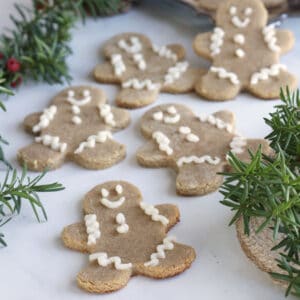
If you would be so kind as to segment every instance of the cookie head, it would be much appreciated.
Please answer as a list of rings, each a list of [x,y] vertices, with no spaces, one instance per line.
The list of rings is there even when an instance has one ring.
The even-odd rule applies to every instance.
[[[224,1],[219,7],[217,11],[217,17],[216,15],[217,24],[222,27],[228,29],[242,30],[246,30],[256,28],[260,28],[266,25],[267,21],[267,11],[261,1],[257,0],[233,0],[229,1]]]

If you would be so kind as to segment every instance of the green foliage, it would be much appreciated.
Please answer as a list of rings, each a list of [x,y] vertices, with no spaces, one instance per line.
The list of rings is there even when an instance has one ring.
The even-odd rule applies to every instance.
[[[33,211],[36,218],[40,223],[41,219],[41,215],[46,221],[47,216],[39,197],[38,193],[49,192],[61,191],[64,187],[60,183],[40,184],[40,182],[45,174],[45,172],[32,179],[27,176],[27,171],[24,166],[22,173],[20,177],[17,176],[17,170],[8,170],[3,182],[0,185],[0,227],[4,225],[12,219],[16,215],[20,213],[23,201],[26,200],[31,206]],[[6,246],[4,235],[0,232],[0,244]]]

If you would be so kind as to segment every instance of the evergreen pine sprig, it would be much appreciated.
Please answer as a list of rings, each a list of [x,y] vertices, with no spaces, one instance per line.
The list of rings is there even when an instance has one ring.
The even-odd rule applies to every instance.
[[[14,216],[19,214],[24,200],[28,202],[32,208],[34,214],[36,218],[39,222],[42,220],[41,216],[47,221],[47,215],[41,202],[38,194],[45,192],[53,192],[61,190],[65,188],[59,183],[41,184],[40,185],[40,181],[44,178],[45,172],[39,175],[32,179],[27,176],[27,171],[24,166],[22,173],[20,177],[17,176],[17,170],[8,170],[5,177],[3,181],[0,185],[0,227],[4,225],[11,220]],[[6,247],[6,243],[4,239],[4,235],[0,232],[0,244]]]

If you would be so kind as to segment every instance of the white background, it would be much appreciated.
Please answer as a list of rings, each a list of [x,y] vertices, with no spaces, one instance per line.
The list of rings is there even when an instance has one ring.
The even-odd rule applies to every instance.
[[[0,230],[5,233],[8,248],[0,249],[0,283],[1,299],[9,300],[98,299],[162,299],[167,297],[171,299],[273,299],[283,299],[283,290],[273,284],[267,275],[258,270],[245,256],[238,243],[234,227],[227,228],[232,213],[218,202],[223,198],[218,192],[202,197],[185,198],[175,195],[175,174],[169,169],[144,169],[137,164],[134,153],[145,141],[140,134],[138,120],[149,107],[132,111],[132,122],[129,128],[115,135],[115,139],[127,145],[127,159],[108,170],[92,171],[83,169],[72,163],[66,163],[61,169],[48,173],[46,182],[58,181],[63,183],[66,188],[63,192],[41,195],[49,218],[48,222],[37,224],[28,205],[24,205],[21,215]],[[75,280],[77,272],[87,263],[87,256],[64,248],[60,239],[60,233],[65,225],[81,220],[81,199],[95,185],[105,181],[120,179],[127,180],[140,188],[146,201],[150,203],[173,203],[179,206],[181,213],[181,221],[172,231],[180,241],[193,246],[197,253],[197,259],[189,270],[174,278],[163,280],[153,280],[142,276],[131,279],[127,287],[118,292],[104,296],[92,295],[78,288]],[[121,16],[87,21],[86,25],[78,24],[74,30],[71,44],[74,54],[68,59],[74,84],[95,84],[89,75],[94,66],[102,60],[99,49],[105,40],[116,34],[127,31],[138,31],[146,34],[158,45],[174,42],[182,43],[186,48],[188,60],[195,66],[204,66],[208,64],[194,54],[191,46],[194,36],[203,29],[202,22],[188,11],[190,18],[185,20],[173,10],[165,11],[153,7],[148,3]],[[55,94],[61,90],[62,86],[48,86],[44,84],[28,83],[13,97],[6,102],[8,113],[0,113],[0,133],[10,141],[10,146],[5,148],[7,157],[17,168],[16,155],[18,149],[32,142],[32,137],[26,134],[22,129],[21,123],[26,114],[44,109]],[[264,137],[269,131],[263,120],[279,101],[263,101],[247,95],[241,95],[234,101],[219,103],[205,102],[193,94],[183,95],[169,95],[165,94],[160,96],[155,104],[171,102],[183,103],[191,107],[198,113],[202,111],[209,113],[225,108],[236,112],[238,121],[237,127],[246,137]],[[286,20],[283,26],[293,30],[298,41],[294,50],[281,60],[288,65],[291,72],[300,76],[300,35],[299,16]],[[14,0],[0,0],[0,29],[10,25],[8,14],[14,11],[12,4]],[[109,104],[114,102],[117,86],[101,85],[108,97]],[[0,176],[3,178],[3,169]]]

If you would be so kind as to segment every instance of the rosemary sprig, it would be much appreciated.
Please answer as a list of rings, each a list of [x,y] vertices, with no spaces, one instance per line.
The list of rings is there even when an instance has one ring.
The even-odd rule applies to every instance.
[[[39,222],[43,219],[47,220],[47,215],[41,202],[38,193],[59,191],[65,188],[60,183],[40,184],[40,182],[45,175],[45,171],[31,180],[27,175],[27,170],[25,166],[20,177],[17,176],[17,170],[8,170],[4,179],[4,180],[0,186],[0,227],[4,225],[12,219],[12,218],[20,213],[23,201],[26,200],[30,205],[36,218]],[[0,232],[0,244],[6,247],[6,243],[4,239],[4,235]]]

